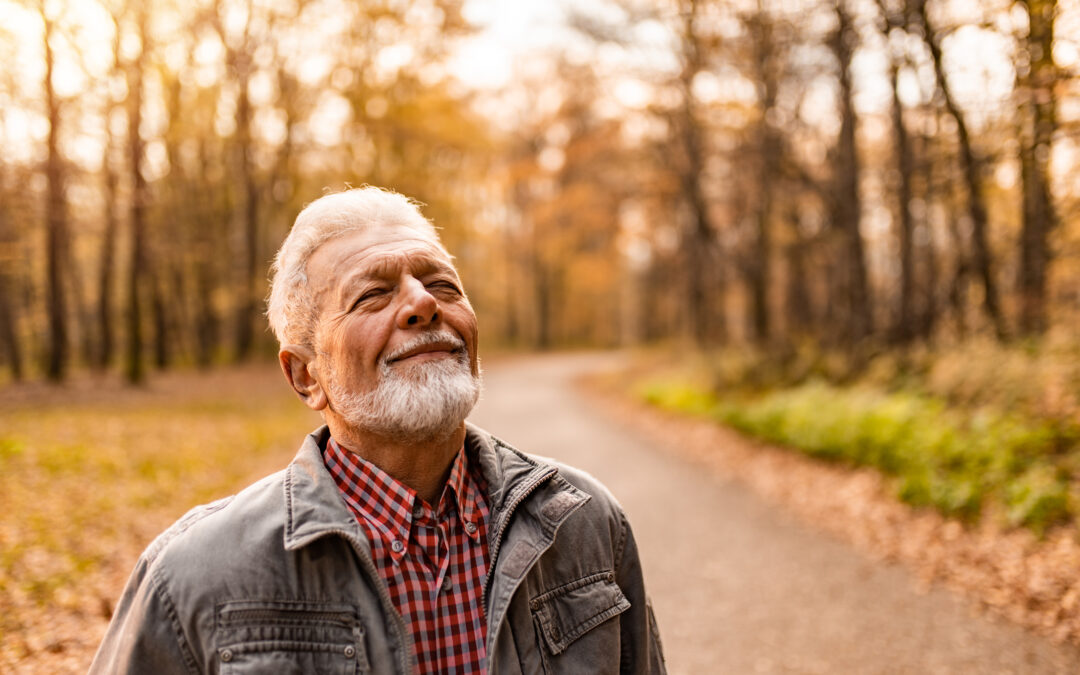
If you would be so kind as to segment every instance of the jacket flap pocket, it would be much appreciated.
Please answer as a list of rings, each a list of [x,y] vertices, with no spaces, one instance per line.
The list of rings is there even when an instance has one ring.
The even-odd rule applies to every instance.
[[[228,672],[352,672],[368,669],[363,630],[354,607],[346,604],[297,601],[234,601],[218,605],[216,612],[216,638],[218,657]]]
[[[588,576],[560,587],[535,598],[531,603],[533,613],[550,653],[554,655],[560,654],[572,643],[593,628],[628,609],[631,605],[615,581],[613,571]]]

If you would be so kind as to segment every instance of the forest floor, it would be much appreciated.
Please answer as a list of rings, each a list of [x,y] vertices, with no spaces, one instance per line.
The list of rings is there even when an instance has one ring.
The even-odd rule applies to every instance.
[[[0,673],[85,673],[125,582],[139,554],[152,539],[191,507],[234,492],[258,478],[285,467],[294,454],[304,433],[317,426],[319,418],[298,403],[275,367],[253,366],[157,375],[144,387],[130,388],[114,377],[79,376],[63,388],[38,382],[0,388]]]

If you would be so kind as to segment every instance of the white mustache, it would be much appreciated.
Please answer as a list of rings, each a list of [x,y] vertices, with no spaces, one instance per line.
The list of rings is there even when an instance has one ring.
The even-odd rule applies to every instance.
[[[444,331],[429,332],[421,333],[382,358],[380,363],[385,365],[392,361],[401,357],[410,351],[430,344],[443,343],[452,345],[453,349],[458,350],[465,350],[466,346],[463,340],[449,332]]]

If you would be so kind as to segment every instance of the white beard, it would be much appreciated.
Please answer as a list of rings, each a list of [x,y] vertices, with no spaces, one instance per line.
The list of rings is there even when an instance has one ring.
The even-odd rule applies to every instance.
[[[478,401],[481,390],[481,377],[471,372],[468,354],[462,341],[449,333],[423,333],[380,361],[378,369],[379,378],[377,387],[369,392],[358,394],[350,392],[339,385],[336,373],[331,371],[326,386],[333,408],[350,426],[380,435],[410,442],[422,442],[446,437],[458,428]],[[438,341],[453,342],[460,351],[450,357],[409,365],[390,365],[389,360],[419,346]]]

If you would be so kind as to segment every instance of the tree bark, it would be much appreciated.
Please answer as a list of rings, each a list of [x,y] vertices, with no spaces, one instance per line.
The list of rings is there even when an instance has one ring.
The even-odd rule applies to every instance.
[[[697,0],[689,0],[683,27],[684,64],[680,77],[682,101],[676,122],[683,153],[683,161],[679,171],[679,178],[683,199],[690,216],[683,237],[683,252],[687,265],[687,311],[691,336],[700,347],[724,337],[725,329],[722,311],[715,312],[711,301],[714,297],[723,302],[723,290],[719,279],[713,279],[714,285],[709,283],[715,271],[715,236],[701,182],[704,165],[704,150],[700,123],[697,118],[691,87],[693,80],[702,67],[700,49],[695,23],[699,6]]]
[[[1047,275],[1050,259],[1049,236],[1056,223],[1049,181],[1049,165],[1053,135],[1057,126],[1056,104],[1054,90],[1057,72],[1052,53],[1057,0],[1019,0],[1029,17],[1029,31],[1025,41],[1028,64],[1027,72],[1020,79],[1020,91],[1024,98],[1021,108],[1021,162],[1023,186],[1023,220],[1018,281],[1020,301],[1020,331],[1030,335],[1040,334],[1047,329]]]
[[[11,283],[16,255],[16,238],[11,226],[11,219],[7,204],[0,204],[0,248],[5,251],[10,251],[10,255],[0,256],[0,332],[0,347],[8,364],[13,380],[18,381],[24,377],[22,350],[19,337],[19,316]],[[4,174],[0,173],[0,193],[7,197],[7,185]],[[0,162],[0,171],[5,168]]]
[[[859,190],[860,169],[856,145],[856,117],[853,101],[853,85],[851,71],[851,61],[858,37],[842,0],[835,5],[838,26],[830,45],[838,62],[839,71],[841,127],[835,153],[835,185],[832,202],[832,225],[840,234],[841,243],[842,297],[832,300],[841,304],[847,315],[843,317],[846,328],[844,339],[848,344],[857,344],[870,335],[872,328],[871,305],[864,247],[860,229],[861,205]]]
[[[145,369],[143,359],[142,308],[141,289],[145,282],[146,246],[146,218],[147,186],[141,168],[144,146],[140,133],[144,70],[147,45],[147,19],[145,7],[140,5],[136,10],[137,29],[141,40],[139,56],[128,66],[128,145],[132,192],[130,210],[130,221],[132,232],[131,260],[129,265],[127,294],[128,308],[127,318],[128,340],[126,375],[131,384],[140,384],[145,378]]]
[[[905,125],[903,105],[900,96],[900,70],[902,55],[893,53],[890,57],[891,111],[894,145],[894,158],[896,169],[897,211],[897,239],[899,247],[900,269],[900,281],[896,312],[891,333],[894,341],[901,344],[909,343],[916,336],[915,297],[915,268],[913,238],[913,217],[911,212],[913,163],[911,142]],[[907,28],[899,17],[891,16],[883,0],[878,0],[879,7],[884,16],[883,33],[887,43],[891,29]]]
[[[968,194],[967,211],[972,223],[973,267],[983,286],[983,305],[984,311],[999,339],[1004,339],[1007,333],[993,270],[993,264],[988,235],[988,218],[981,178],[981,162],[973,148],[965,117],[952,95],[945,73],[939,35],[929,18],[926,8],[926,0],[913,0],[917,15],[922,25],[923,38],[931,54],[938,87],[943,97],[946,109],[956,125],[963,174]]]
[[[51,381],[62,381],[66,375],[68,362],[68,329],[65,290],[65,263],[69,237],[66,208],[65,187],[65,172],[59,150],[59,135],[61,119],[61,104],[53,86],[54,56],[51,42],[55,29],[54,23],[41,5],[41,14],[44,24],[44,47],[46,63],[44,82],[49,129],[47,140],[46,178],[47,184],[46,210],[47,246],[47,303],[49,334],[46,374]]]
[[[254,175],[253,146],[251,131],[253,111],[248,90],[252,67],[252,57],[247,51],[247,35],[241,51],[233,51],[230,60],[237,75],[238,94],[236,120],[236,152],[239,184],[242,204],[242,261],[236,313],[236,360],[246,360],[251,354],[254,345],[256,306],[256,280],[258,273],[258,189]]]
[[[778,77],[775,54],[777,47],[773,39],[771,20],[766,14],[763,3],[759,0],[756,14],[750,22],[753,44],[755,74],[760,91],[759,114],[755,132],[758,157],[757,192],[758,197],[754,217],[755,226],[751,259],[746,267],[750,290],[749,321],[754,339],[759,343],[767,343],[771,336],[771,325],[767,294],[770,286],[771,238],[774,185],[778,177],[782,140],[769,122],[769,115],[775,106],[778,87]]]

